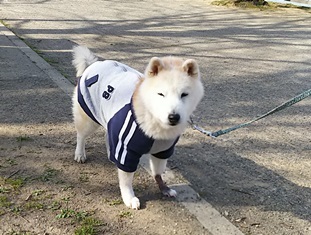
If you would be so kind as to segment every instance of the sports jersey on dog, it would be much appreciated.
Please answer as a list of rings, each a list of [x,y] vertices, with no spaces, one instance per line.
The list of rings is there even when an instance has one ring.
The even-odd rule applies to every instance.
[[[110,154],[109,159],[115,163],[119,169],[128,172],[134,172],[137,168],[140,157],[144,154],[150,153],[156,157],[163,159],[169,158],[173,154],[175,145],[178,139],[168,140],[156,140],[145,135],[143,131],[137,124],[131,101],[133,93],[137,84],[143,75],[135,70],[125,65],[115,61],[105,60],[107,61],[96,62],[85,70],[84,74],[80,79],[78,85],[78,101],[81,107],[90,118],[107,129]]]

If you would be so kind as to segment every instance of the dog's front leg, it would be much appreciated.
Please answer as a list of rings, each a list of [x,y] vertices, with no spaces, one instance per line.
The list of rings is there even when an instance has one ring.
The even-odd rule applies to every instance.
[[[163,174],[166,168],[167,160],[168,159],[160,159],[155,157],[151,155],[150,158],[150,167],[153,175],[159,187],[159,188],[163,195],[170,197],[175,197],[177,196],[177,192],[174,190],[168,187],[164,181],[163,180],[161,175]]]
[[[77,136],[77,143],[75,152],[75,156],[74,160],[80,163],[84,163],[86,159],[85,148],[85,136],[82,136],[82,135],[78,133]]]
[[[137,211],[140,207],[140,202],[138,198],[137,197],[136,198],[133,190],[132,181],[133,183],[134,172],[129,173],[122,170],[118,169],[119,183],[120,188],[123,201],[127,207],[129,207],[133,209],[137,209]]]
[[[163,180],[161,175],[155,175],[155,177],[154,177],[159,187],[159,188],[163,195],[170,197],[175,197],[177,196],[177,192],[174,190],[168,187],[164,181]]]

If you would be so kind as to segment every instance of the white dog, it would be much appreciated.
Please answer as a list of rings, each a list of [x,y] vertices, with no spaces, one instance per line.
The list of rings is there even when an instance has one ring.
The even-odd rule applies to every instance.
[[[163,181],[161,175],[165,171],[167,160],[173,153],[175,144],[186,127],[189,117],[195,109],[202,97],[204,92],[197,63],[193,59],[184,60],[174,57],[152,58],[143,74],[119,62],[109,60],[101,61],[86,47],[79,46],[74,48],[73,54],[74,58],[73,63],[77,71],[77,76],[81,76],[73,97],[73,110],[74,120],[77,132],[77,144],[75,154],[75,161],[80,162],[86,161],[85,146],[85,139],[101,125],[106,129],[106,142],[109,159],[116,164],[118,168],[119,182],[122,198],[126,206],[136,209],[140,209],[140,200],[135,196],[132,186],[133,177],[138,165],[140,157],[145,154],[150,154],[150,164],[153,175],[161,191],[165,195],[173,197],[177,195],[175,190],[169,188]]]

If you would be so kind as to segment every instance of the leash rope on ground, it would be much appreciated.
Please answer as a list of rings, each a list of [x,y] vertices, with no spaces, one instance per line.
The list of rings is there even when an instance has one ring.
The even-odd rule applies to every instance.
[[[192,117],[190,117],[190,121],[189,122],[193,129],[197,130],[202,133],[208,136],[216,138],[217,137],[221,135],[226,134],[230,132],[249,125],[255,122],[272,114],[282,110],[291,106],[296,103],[297,103],[311,95],[311,89],[308,90],[302,93],[287,101],[273,109],[267,112],[262,115],[257,117],[252,120],[235,126],[225,129],[212,132],[204,130],[203,128],[197,125],[193,122]]]

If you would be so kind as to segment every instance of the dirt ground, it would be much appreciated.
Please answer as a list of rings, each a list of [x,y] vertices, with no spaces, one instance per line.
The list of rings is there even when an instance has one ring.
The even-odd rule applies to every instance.
[[[310,87],[311,58],[309,53],[311,45],[310,13],[296,10],[265,12],[241,10],[212,6],[204,1],[166,1],[158,3],[147,0],[126,2],[110,1],[65,1],[1,1],[0,15],[4,22],[42,57],[74,83],[74,70],[71,64],[71,49],[73,45],[80,44],[90,47],[101,57],[116,59],[142,71],[149,57],[169,54],[194,58],[199,61],[207,93],[193,119],[207,129],[215,130],[239,124],[267,111]],[[209,234],[195,218],[177,202],[161,196],[152,179],[141,168],[136,174],[135,189],[143,204],[141,211],[133,211],[125,208],[120,201],[116,172],[113,165],[106,159],[103,134],[99,131],[91,140],[87,148],[89,159],[86,164],[77,164],[73,162],[75,135],[71,119],[71,100],[51,82],[46,80],[42,71],[29,71],[26,64],[20,64],[11,57],[11,65],[1,66],[1,101],[0,128],[0,216],[1,224],[0,231],[4,234],[71,234],[94,228],[101,234]],[[189,128],[180,140],[174,157],[170,159],[169,166],[182,178],[188,181],[199,194],[245,234],[263,235],[311,235],[311,118],[311,100],[309,98],[288,109],[263,120],[249,127],[215,139],[210,139]],[[15,66],[24,66],[23,74],[14,74]]]
[[[136,211],[126,208],[121,201],[118,185],[116,170],[108,160],[103,158],[102,136],[98,135],[98,141],[88,147],[90,159],[86,165],[75,164],[72,158],[72,153],[74,146],[73,129],[69,122],[58,124],[45,120],[40,124],[29,124],[22,127],[17,126],[4,129],[6,136],[5,140],[1,139],[1,212],[1,234],[149,234],[209,234],[183,207],[173,200],[161,196],[152,179],[140,168],[136,174],[134,189],[142,201],[142,210]],[[84,228],[87,232],[87,226],[92,226],[95,232],[76,233]],[[94,219],[96,223],[90,222],[89,219]]]

